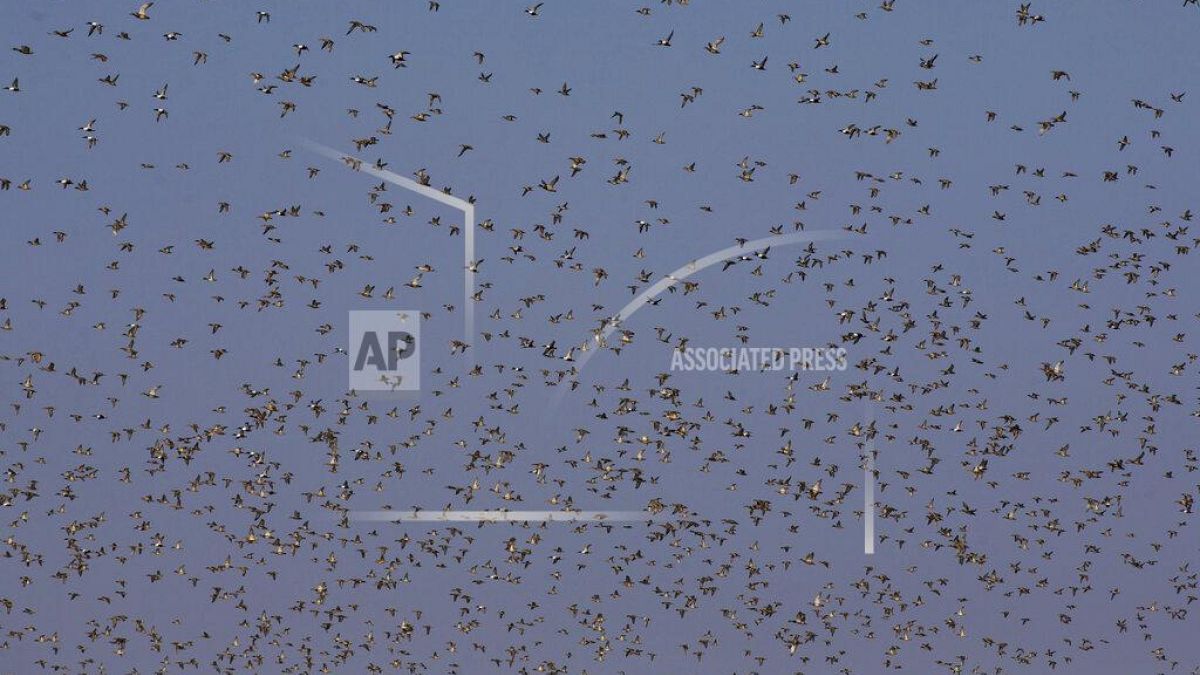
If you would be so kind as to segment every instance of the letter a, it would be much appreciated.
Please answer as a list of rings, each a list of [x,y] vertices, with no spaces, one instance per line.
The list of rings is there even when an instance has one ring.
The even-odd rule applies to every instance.
[[[382,348],[375,332],[366,332],[363,336],[355,363],[354,370],[362,370],[365,364],[373,365],[377,370],[385,370],[387,362]]]

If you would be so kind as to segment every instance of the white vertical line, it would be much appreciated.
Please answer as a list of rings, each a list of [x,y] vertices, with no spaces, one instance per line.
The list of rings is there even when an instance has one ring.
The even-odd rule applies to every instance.
[[[468,365],[474,367],[476,359],[474,344],[474,316],[475,274],[470,268],[475,262],[475,213],[474,204],[469,204],[463,208],[464,219],[465,252],[464,303],[463,312],[465,312],[463,341],[469,345],[467,357]]]
[[[864,446],[865,459],[864,464],[864,553],[873,556],[875,547],[875,458],[874,439],[868,429]],[[869,428],[874,423],[874,409],[868,401],[864,416],[864,420]]]
[[[864,554],[873,555],[875,546],[874,521],[875,502],[874,495],[874,489],[875,485],[873,449],[868,449],[864,473],[865,494],[864,505]]]

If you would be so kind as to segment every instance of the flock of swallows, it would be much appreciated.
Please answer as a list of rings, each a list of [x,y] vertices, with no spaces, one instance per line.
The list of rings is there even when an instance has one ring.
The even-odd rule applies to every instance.
[[[398,47],[408,29],[388,13],[314,26],[300,6],[229,14],[224,31],[170,24],[182,9],[154,3],[44,32],[9,26],[11,82],[0,97],[0,195],[4,212],[26,214],[4,227],[8,274],[0,305],[0,379],[7,383],[0,434],[5,532],[0,590],[0,669],[9,672],[670,672],[687,667],[738,672],[1044,672],[1119,656],[1139,672],[1200,672],[1194,634],[1196,457],[1195,248],[1188,197],[1146,179],[1172,175],[1192,148],[1169,124],[1188,114],[1183,90],[1126,92],[1046,63],[1040,118],[954,96],[991,56],[944,49],[935,37],[905,34],[892,18],[924,8],[894,0],[852,14],[858,25],[895,32],[921,53],[907,62],[837,64],[874,38],[862,31],[818,29],[796,9],[703,34],[672,24],[700,8],[665,0],[655,7],[603,10],[630,27],[618,50],[651,66],[663,51],[689,50],[690,67],[663,73],[662,110],[747,124],[784,112],[762,101],[732,106],[706,70],[750,52],[738,77],[794,98],[797,124],[817,105],[853,119],[805,131],[850,145],[878,137],[892,165],[837,172],[814,165],[779,171],[792,157],[719,157],[643,125],[654,115],[594,100],[591,114],[562,106],[590,95],[588,84],[527,85],[511,62],[468,47],[456,62]],[[216,130],[172,104],[251,100],[238,112],[264,131],[302,117],[356,130],[340,141],[362,154],[398,135],[445,135],[476,107],[471,97],[413,90],[408,74],[469,71],[479,98],[502,87],[517,101],[488,134],[443,141],[445,174],[502,144],[554,159],[533,177],[500,172],[487,204],[517,203],[542,215],[497,229],[503,208],[479,224],[483,257],[465,266],[478,280],[479,333],[425,344],[429,385],[417,403],[345,392],[345,308],[420,307],[429,327],[454,324],[463,310],[430,291],[430,279],[457,278],[455,257],[368,246],[310,202],[338,199],[321,182],[339,171],[254,137],[206,148]],[[728,340],[754,346],[780,311],[806,299],[853,358],[845,374],[725,373],[702,377],[622,365],[630,356]],[[1093,100],[1133,101],[1097,164],[1031,151],[1014,163],[965,170],[961,138],[942,139],[924,118],[955,107],[988,143],[1022,148],[1072,131]],[[600,339],[621,304],[679,265],[677,241],[727,228],[714,247],[803,230],[819,219],[840,223],[841,240],[734,255],[711,273],[678,282],[609,340]],[[351,508],[574,509],[631,507],[669,516],[647,523],[366,525],[349,519]],[[405,227],[459,240],[463,228],[381,182],[345,218],[393,232]],[[263,207],[260,195],[232,199],[223,176],[259,155],[302,184],[307,204]],[[705,175],[734,193],[767,183],[792,222],[732,232]],[[866,446],[877,446],[879,554],[869,560],[837,551],[863,517],[856,469]],[[518,16],[549,51],[569,3],[488,8]],[[1004,30],[1053,45],[1054,12],[1013,2]],[[570,209],[585,192],[637,203],[628,223]],[[30,154],[65,133],[95,172]],[[263,344],[278,320],[300,322],[320,347]],[[146,213],[176,183],[212,211]],[[1139,211],[1127,220],[1098,220],[1087,202],[1113,200]],[[339,53],[361,55],[379,71],[339,73],[325,64]],[[179,75],[140,90],[138,70],[164,64]],[[601,124],[587,136],[552,128],[574,114]],[[177,156],[170,169],[144,157],[161,139]],[[909,92],[869,73],[871,68],[911,74]],[[975,215],[944,219],[941,203],[966,199]],[[242,79],[205,81],[187,70],[220,67]],[[583,372],[574,364],[589,349],[608,364]],[[456,8],[429,0],[430,29]],[[397,280],[391,259],[407,254],[413,265]],[[1052,234],[1039,229],[1080,216],[1090,217]],[[54,129],[65,107],[79,127]],[[580,420],[559,437],[552,418]],[[566,390],[561,407],[548,411],[549,394]],[[407,501],[424,489],[441,503]],[[414,179],[438,186],[426,167]]]

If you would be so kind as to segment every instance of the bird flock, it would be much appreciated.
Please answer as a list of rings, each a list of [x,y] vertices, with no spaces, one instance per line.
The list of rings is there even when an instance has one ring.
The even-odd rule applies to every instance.
[[[853,2],[841,3],[571,2],[233,3],[18,3],[3,9],[0,67],[0,384],[0,519],[0,673],[949,673],[1200,673],[1200,596],[1197,234],[1192,229],[1200,136],[1194,124],[1200,2]],[[420,313],[420,392],[350,390],[349,311]],[[671,364],[684,349],[718,347],[827,349],[846,354],[845,370],[680,371]],[[475,218],[409,188],[407,180],[474,206]]]

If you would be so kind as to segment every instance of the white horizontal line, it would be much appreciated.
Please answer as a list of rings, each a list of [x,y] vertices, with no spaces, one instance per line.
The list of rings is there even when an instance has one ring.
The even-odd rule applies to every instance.
[[[617,522],[622,521],[647,521],[655,519],[655,514],[644,511],[521,511],[487,510],[472,511],[456,510],[431,510],[409,511],[381,510],[379,511],[353,511],[350,516],[351,520],[369,522],[505,522],[551,521],[558,522],[591,521]]]

